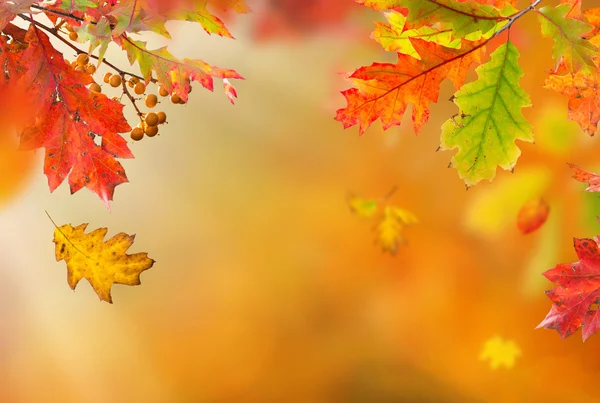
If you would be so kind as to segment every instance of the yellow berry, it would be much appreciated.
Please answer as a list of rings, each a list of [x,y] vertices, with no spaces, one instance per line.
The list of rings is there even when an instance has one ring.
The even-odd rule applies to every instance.
[[[112,75],[110,72],[107,72],[104,77],[104,82],[108,84]]]
[[[154,94],[148,94],[146,97],[145,101],[145,105],[149,108],[154,108],[156,105],[158,101],[158,99],[156,95]]]
[[[167,119],[166,113],[162,111],[158,112],[157,115],[159,124],[162,124],[166,122],[166,117]]]
[[[78,38],[78,34],[75,32],[70,32],[69,35],[69,39],[73,41],[76,41]]]
[[[90,90],[95,92],[99,93],[101,92],[101,88],[99,84],[95,83],[92,83],[89,87]]]
[[[169,93],[166,89],[161,86],[159,89],[159,95],[163,97],[165,97],[169,95]]]
[[[89,62],[89,57],[87,54],[83,53],[78,55],[76,61],[79,66],[84,66],[88,64]]]
[[[156,126],[147,126],[145,130],[145,134],[149,137],[154,137],[157,133],[158,135],[158,127]]]
[[[83,72],[85,71],[85,67],[80,65],[76,65],[74,69],[79,72]]]
[[[133,128],[130,134],[131,139],[135,140],[133,141],[138,141],[142,139],[144,135],[144,130],[138,127],[134,128]]]
[[[87,64],[85,67],[85,71],[89,74],[94,74],[96,71],[96,67],[92,64]]]
[[[146,88],[145,84],[140,82],[136,84],[134,88],[134,92],[139,95],[143,94],[145,92]]]
[[[145,123],[149,126],[154,126],[158,125],[159,121],[159,119],[156,113],[152,112],[149,113],[145,115]]]
[[[109,80],[109,84],[113,87],[119,87],[122,83],[122,79],[120,75],[116,74],[115,74],[111,76]]]
[[[179,95],[175,94],[172,94],[170,99],[173,104],[177,104],[182,103],[182,99]]]

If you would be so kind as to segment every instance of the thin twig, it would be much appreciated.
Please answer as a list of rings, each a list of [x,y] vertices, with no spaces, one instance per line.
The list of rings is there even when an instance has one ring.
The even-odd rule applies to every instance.
[[[67,13],[55,10],[50,9],[34,4],[30,7],[47,13],[49,13],[54,14],[62,17],[75,20],[79,22],[83,22],[85,21],[83,18],[77,17],[69,13]],[[90,23],[95,24],[95,21]]]
[[[122,74],[121,76],[122,82],[123,94],[124,94],[128,97],[137,113],[137,114],[140,119],[141,122],[143,114],[141,111],[137,106],[135,98],[132,96],[127,87],[127,82],[124,76]]]
[[[75,51],[77,54],[88,53],[80,49],[75,46],[60,35],[60,31],[54,28],[46,26],[46,25],[35,20],[23,14],[18,14],[19,17],[50,33],[55,37]],[[102,62],[116,71],[122,76],[129,75],[127,76],[135,77],[141,80],[145,80],[144,78],[136,74],[125,71],[119,68],[105,59],[103,59]],[[89,56],[94,59],[99,60],[99,57],[91,54]]]

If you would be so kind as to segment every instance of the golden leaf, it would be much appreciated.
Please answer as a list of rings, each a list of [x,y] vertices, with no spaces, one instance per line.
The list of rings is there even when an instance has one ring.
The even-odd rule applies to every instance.
[[[514,367],[515,359],[521,355],[521,352],[517,344],[511,340],[503,340],[500,336],[496,336],[491,338],[485,342],[483,349],[479,356],[479,360],[483,361],[488,359],[489,361],[491,369],[496,369],[502,365],[508,369]]]
[[[352,195],[350,195],[347,200],[349,206],[352,212],[362,218],[372,218],[377,212],[378,208],[377,201],[373,199],[368,199]]]
[[[391,206],[387,206],[384,211],[382,218],[378,225],[378,240],[384,250],[393,254],[397,253],[398,245],[405,242],[402,232],[407,225],[418,223],[417,217],[412,213],[406,210]]]
[[[147,257],[147,253],[138,253],[131,255],[126,254],[127,249],[133,244],[135,235],[130,236],[124,233],[119,233],[104,243],[104,238],[107,232],[107,228],[99,228],[88,234],[84,233],[88,224],[84,223],[76,227],[69,224],[57,227],[54,233],[55,252],[57,261],[64,260],[67,264],[67,278],[69,286],[74,290],[79,281],[83,278],[87,279],[101,300],[112,303],[111,288],[113,284],[140,285],[139,273],[152,267],[155,261]]]

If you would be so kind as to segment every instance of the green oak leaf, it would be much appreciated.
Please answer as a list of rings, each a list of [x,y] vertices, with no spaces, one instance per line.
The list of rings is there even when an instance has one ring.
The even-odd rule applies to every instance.
[[[531,127],[522,114],[521,108],[532,105],[529,96],[518,84],[523,72],[518,63],[519,52],[511,42],[498,47],[491,55],[491,60],[477,68],[478,80],[465,85],[454,94],[454,101],[459,107],[459,114],[443,123],[440,149],[447,150],[458,148],[458,152],[452,159],[451,165],[457,169],[459,175],[465,182],[468,187],[484,179],[493,180],[498,165],[506,170],[512,170],[521,152],[515,144],[516,139],[533,142],[533,135]]]
[[[555,69],[558,69],[562,63],[573,73],[580,71],[587,73],[598,69],[593,60],[596,57],[600,56],[600,49],[590,41],[581,37],[592,30],[593,26],[579,20],[565,17],[570,9],[570,5],[566,4],[562,4],[556,7],[547,6],[539,9],[538,14],[541,25],[541,31],[544,36],[551,37],[554,41],[554,45],[552,55],[555,61]]]

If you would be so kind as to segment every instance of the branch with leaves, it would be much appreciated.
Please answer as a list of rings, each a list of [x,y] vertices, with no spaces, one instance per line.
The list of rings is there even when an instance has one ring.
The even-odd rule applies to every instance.
[[[229,80],[244,78],[234,70],[213,66],[201,60],[176,58],[165,48],[149,49],[144,42],[134,40],[131,35],[150,31],[171,38],[164,24],[170,20],[196,21],[207,33],[233,38],[223,23],[210,9],[249,11],[242,0],[224,0],[153,2],[129,0],[59,1],[22,0],[0,3],[0,61],[4,68],[4,78],[0,80],[0,91],[6,94],[20,94],[25,106],[16,111],[0,100],[0,109],[9,116],[18,111],[18,119],[11,120],[21,137],[21,149],[45,148],[46,154],[44,168],[51,192],[68,179],[72,194],[85,187],[97,194],[108,208],[116,186],[127,181],[125,171],[117,158],[134,158],[122,134],[129,132],[134,142],[158,134],[159,126],[166,122],[166,113],[142,110],[155,108],[159,96],[168,97],[175,104],[186,104],[194,81],[213,92],[215,78],[223,80],[224,92],[233,103],[235,89]],[[131,66],[137,63],[139,73],[119,67],[104,58],[110,42],[117,45],[126,53]],[[115,71],[104,76],[104,83],[121,90],[123,96],[110,98],[102,93],[102,87],[93,76],[101,63]],[[121,99],[125,95],[139,118],[138,126],[133,129],[124,117]],[[55,38],[73,51],[76,57],[70,62],[51,44],[50,37]],[[28,30],[14,25],[13,20],[20,20],[28,25]],[[42,16],[50,20],[52,27],[40,21]],[[139,96],[145,96],[144,107],[138,104]]]

